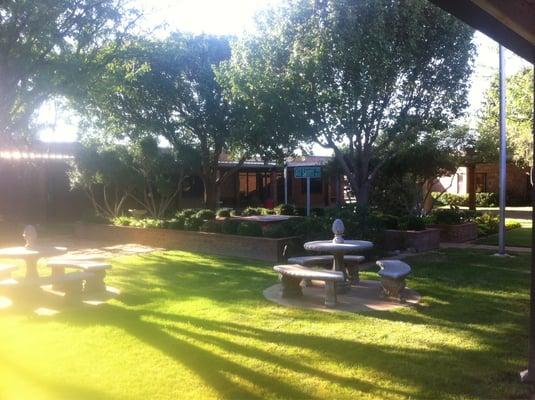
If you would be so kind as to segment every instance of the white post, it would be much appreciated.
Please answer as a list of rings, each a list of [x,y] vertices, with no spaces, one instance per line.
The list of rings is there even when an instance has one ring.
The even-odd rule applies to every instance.
[[[499,181],[499,236],[499,244],[498,255],[505,255],[505,219],[506,197],[506,94],[505,71],[504,49],[500,44],[499,49],[499,85],[500,107],[500,132]]]
[[[284,170],[284,203],[287,204],[288,204],[288,184],[287,179],[288,171],[287,166],[285,163]]]
[[[307,179],[307,217],[311,216],[310,215],[311,202],[310,195],[310,177],[305,178]]]

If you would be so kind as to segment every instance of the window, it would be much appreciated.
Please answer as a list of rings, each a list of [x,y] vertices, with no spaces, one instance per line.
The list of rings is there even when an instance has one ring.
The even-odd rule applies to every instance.
[[[323,192],[322,183],[322,179],[320,178],[313,178],[311,179],[310,180],[310,190],[311,194],[320,194]],[[307,191],[307,179],[300,179],[301,181],[301,193],[306,195]]]
[[[487,173],[476,173],[475,176],[475,189],[477,193],[485,192],[489,191],[487,189]]]

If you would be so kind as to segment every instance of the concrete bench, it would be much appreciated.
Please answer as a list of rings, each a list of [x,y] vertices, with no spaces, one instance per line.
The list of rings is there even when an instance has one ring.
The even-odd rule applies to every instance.
[[[378,272],[381,278],[381,285],[385,296],[395,298],[402,300],[401,292],[406,286],[405,278],[411,273],[411,267],[405,262],[398,260],[380,260],[375,263],[381,268]]]
[[[308,267],[312,267],[327,268],[333,265],[334,261],[334,255],[318,255],[316,256],[301,256],[288,258],[288,263],[293,264],[299,264]],[[344,255],[344,264],[348,278],[350,283],[357,283],[360,281],[359,276],[359,264],[365,260],[365,256],[355,255]]]
[[[11,278],[11,273],[17,270],[19,266],[12,264],[0,264],[0,280],[9,279]]]
[[[89,292],[102,291],[106,290],[106,286],[104,281],[107,270],[111,269],[111,265],[105,262],[88,260],[72,259],[74,260],[56,258],[58,259],[50,260],[47,262],[47,266],[51,269],[52,280],[55,288],[60,288],[62,284],[59,278],[65,275],[65,269],[67,268],[78,269],[89,274],[86,280],[85,290]]]
[[[330,307],[336,305],[337,300],[335,286],[335,282],[343,282],[345,278],[343,273],[341,271],[323,270],[313,270],[301,265],[295,264],[290,264],[286,265],[278,265],[274,266],[274,270],[279,273],[282,286],[282,297],[298,297],[302,296],[302,289],[300,285],[301,280],[319,280],[325,282],[325,306]]]
[[[86,272],[75,272],[71,273],[61,275],[54,278],[54,284],[61,284],[60,289],[53,288],[53,290],[60,290],[64,297],[65,301],[70,302],[76,302],[80,301],[83,289],[83,282],[87,280],[92,278],[93,274]]]

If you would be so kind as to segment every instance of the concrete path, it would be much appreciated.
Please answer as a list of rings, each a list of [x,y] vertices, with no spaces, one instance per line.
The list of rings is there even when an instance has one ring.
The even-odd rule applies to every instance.
[[[439,248],[451,248],[468,249],[472,249],[491,250],[498,251],[498,245],[488,245],[478,244],[467,242],[469,243],[441,243]],[[531,248],[526,247],[506,246],[505,248],[506,252],[529,253],[531,252]]]

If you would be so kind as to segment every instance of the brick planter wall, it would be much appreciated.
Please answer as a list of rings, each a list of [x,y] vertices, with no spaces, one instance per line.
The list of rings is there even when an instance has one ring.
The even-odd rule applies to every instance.
[[[478,229],[477,224],[472,222],[467,223],[454,225],[450,224],[437,224],[429,225],[430,228],[435,228],[440,230],[440,242],[450,242],[459,243],[477,239],[478,233]]]
[[[201,232],[186,231],[167,229],[124,227],[100,224],[76,224],[75,229],[75,236],[80,239],[107,242],[111,244],[126,243],[134,243],[171,249],[251,259],[273,262],[282,262],[284,246],[298,239],[294,237],[276,239],[259,237],[243,236]]]
[[[394,250],[413,249],[418,252],[438,249],[440,244],[440,229],[429,228],[421,231],[386,230],[384,231],[385,250]]]

